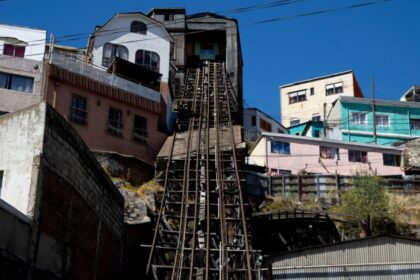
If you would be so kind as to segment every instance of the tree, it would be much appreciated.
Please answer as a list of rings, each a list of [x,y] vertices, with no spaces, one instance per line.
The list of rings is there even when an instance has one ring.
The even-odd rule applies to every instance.
[[[347,191],[342,195],[341,205],[338,208],[339,211],[349,215],[358,223],[361,237],[367,236],[372,234],[372,232],[381,231],[389,222],[389,200],[383,187],[383,182],[381,178],[377,176],[359,175],[354,178],[354,188]]]

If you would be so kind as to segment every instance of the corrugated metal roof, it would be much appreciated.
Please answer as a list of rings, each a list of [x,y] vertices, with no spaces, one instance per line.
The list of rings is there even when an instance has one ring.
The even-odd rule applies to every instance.
[[[354,241],[322,246],[310,249],[302,250],[269,258],[267,262],[271,264],[273,275],[273,279],[420,279],[420,241],[390,236],[379,236],[381,237],[368,238]]]

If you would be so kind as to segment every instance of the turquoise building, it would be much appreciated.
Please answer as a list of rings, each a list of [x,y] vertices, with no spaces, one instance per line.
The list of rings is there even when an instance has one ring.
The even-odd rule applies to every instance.
[[[291,125],[288,129],[290,135],[295,135],[308,136],[318,138],[322,138],[323,125],[323,121],[307,121],[309,122],[302,123],[292,126]]]
[[[328,115],[326,123],[326,130],[327,138],[338,139],[352,142],[375,143],[385,145],[390,145],[400,143],[420,136],[420,103],[414,102],[386,100],[375,100],[364,98],[341,96],[334,105]],[[373,120],[373,111],[375,111],[375,123]],[[374,131],[376,126],[376,138]]]

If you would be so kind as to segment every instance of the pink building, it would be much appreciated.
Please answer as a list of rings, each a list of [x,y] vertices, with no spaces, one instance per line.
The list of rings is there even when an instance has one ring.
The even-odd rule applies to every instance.
[[[375,173],[378,175],[403,175],[404,172],[400,166],[401,160],[402,148],[372,144],[354,143],[335,140],[326,140],[317,138],[271,133],[263,133],[251,150],[247,163],[264,167],[268,167],[270,173],[275,174],[290,173],[333,174],[337,173],[341,175],[353,175],[357,172],[364,172]]]

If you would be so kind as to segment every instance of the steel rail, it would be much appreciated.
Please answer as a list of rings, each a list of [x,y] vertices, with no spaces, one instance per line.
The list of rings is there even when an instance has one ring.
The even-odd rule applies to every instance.
[[[239,195],[241,212],[244,239],[245,239],[246,260],[248,279],[252,279],[252,269],[251,265],[250,252],[248,236],[248,231],[245,216],[243,197],[242,191],[241,182],[237,166],[236,149],[235,143],[233,126],[230,124],[231,133],[233,162],[236,167],[235,170],[235,174],[237,182],[237,186],[239,191]],[[229,95],[226,91],[226,98],[228,102],[228,109],[227,107],[228,113],[229,123],[232,123],[231,117],[231,113],[229,103]],[[228,91],[226,81],[227,78],[226,73],[225,64],[223,62],[222,69],[225,78],[225,89]]]

